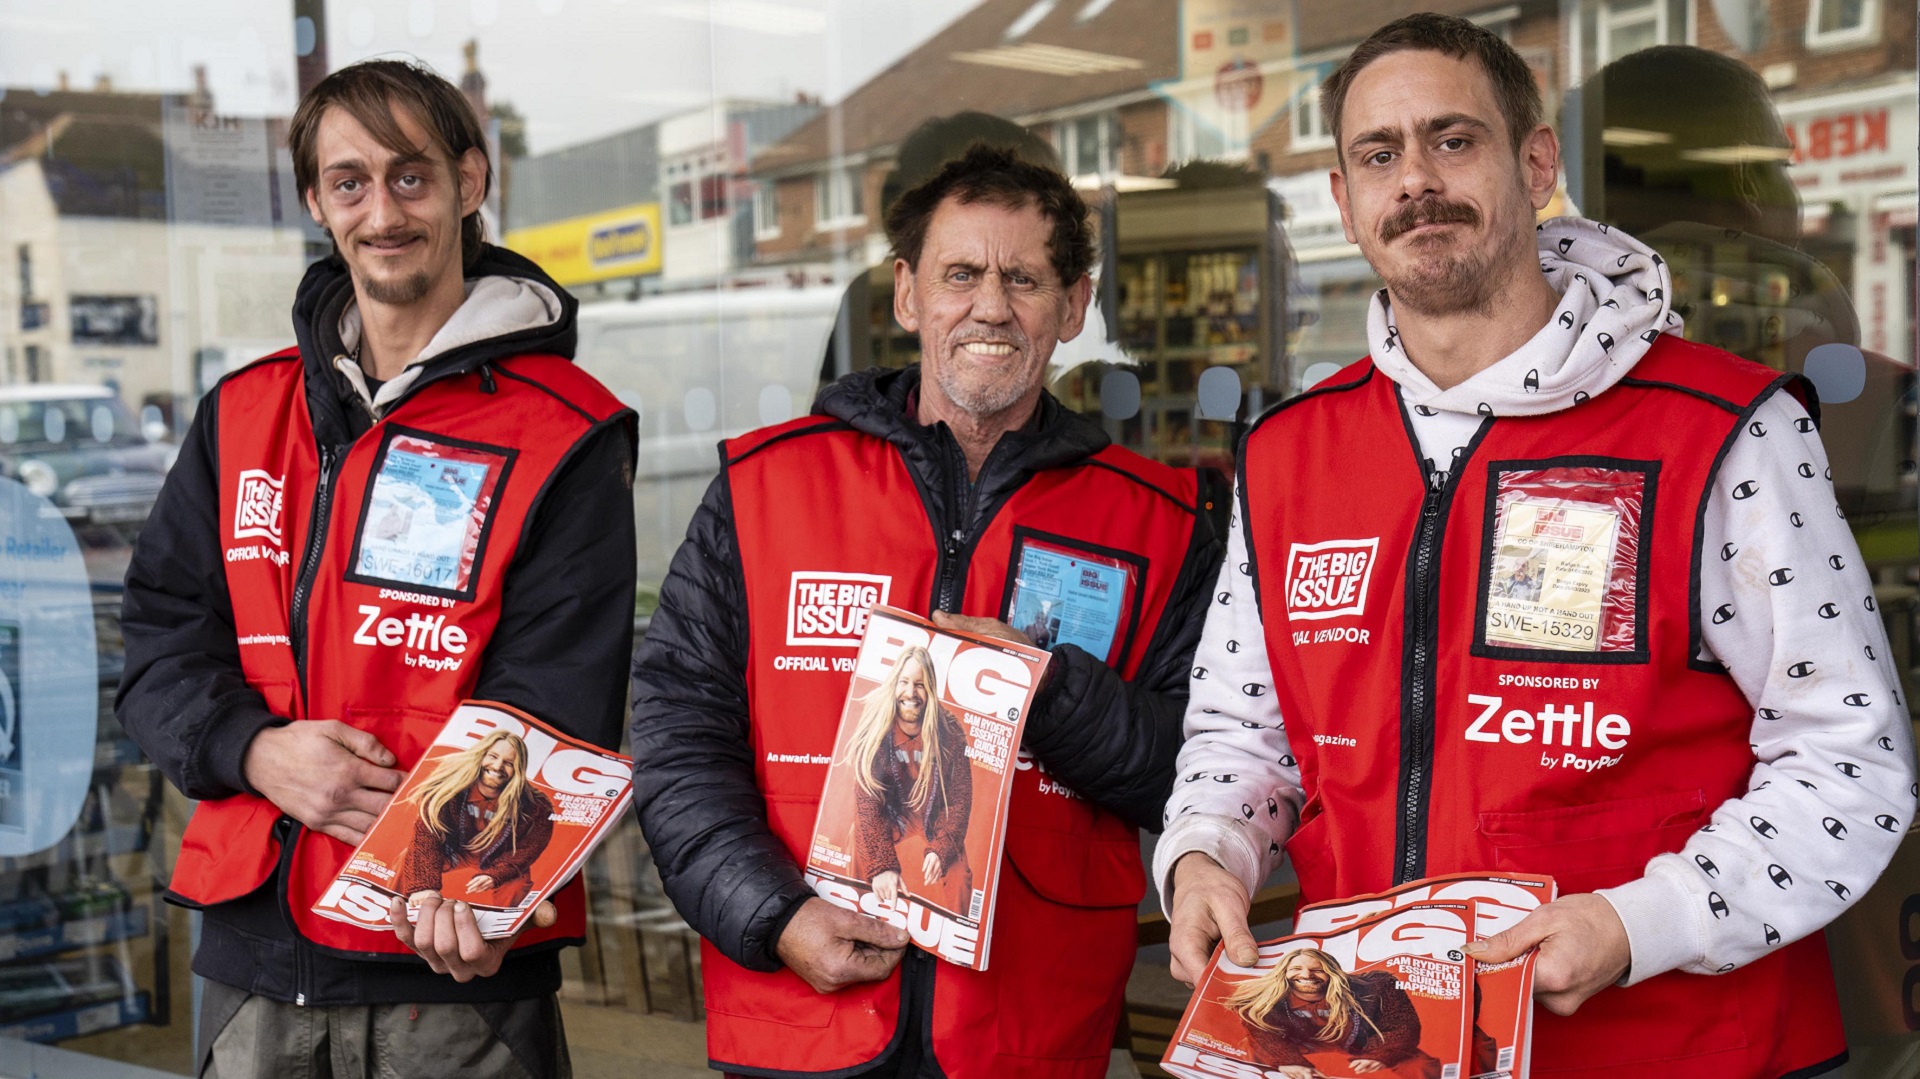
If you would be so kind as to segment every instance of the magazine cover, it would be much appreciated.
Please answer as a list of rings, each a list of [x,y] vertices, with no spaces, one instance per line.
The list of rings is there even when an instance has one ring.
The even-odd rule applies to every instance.
[[[470,904],[484,938],[511,936],[529,919],[535,907],[571,878],[608,829],[621,819],[630,798],[632,766],[628,758],[573,739],[521,711],[492,702],[466,701],[456,709],[392,798],[336,880],[312,909],[322,916],[372,929],[388,929],[388,906],[395,895],[409,900],[410,920],[417,919],[417,902],[430,894]]]
[[[1295,934],[1262,943],[1252,969],[1231,962],[1218,945],[1161,1063],[1167,1073],[1194,1079],[1460,1079],[1466,1046],[1464,1018],[1473,962],[1462,954],[1473,920],[1471,900],[1425,900],[1372,916],[1331,932]]]
[[[1296,933],[1332,932],[1386,910],[1434,899],[1471,900],[1475,908],[1474,937],[1482,940],[1510,927],[1537,907],[1556,898],[1557,890],[1552,877],[1532,875],[1455,874],[1420,879],[1385,892],[1302,907],[1296,915]],[[1467,1061],[1469,1079],[1524,1079],[1530,1059],[1533,969],[1536,953],[1532,951],[1502,964],[1475,964],[1474,994],[1470,1004],[1470,1055]]]
[[[948,632],[898,609],[874,606],[859,650],[818,812],[806,868],[816,892],[828,901],[907,929],[916,945],[960,966],[986,970],[1012,776],[1026,716],[1050,658],[1047,652],[994,638]]]

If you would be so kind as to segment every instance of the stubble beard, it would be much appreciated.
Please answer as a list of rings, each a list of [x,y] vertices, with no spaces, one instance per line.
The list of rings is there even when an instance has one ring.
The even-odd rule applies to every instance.
[[[970,377],[963,367],[968,361],[958,355],[963,349],[956,343],[947,347],[948,362],[940,364],[935,371],[935,381],[943,393],[956,407],[977,419],[984,419],[1001,414],[1014,406],[1031,391],[1035,365],[1044,366],[1044,361],[1029,358],[1016,377],[995,379]],[[1008,344],[1030,355],[1026,342],[996,339],[996,343]]]
[[[1490,252],[1458,254],[1429,253],[1405,271],[1381,274],[1395,307],[1426,317],[1438,317],[1471,314],[1487,317],[1492,315],[1503,276],[1494,273],[1495,259]]]
[[[367,298],[378,303],[394,306],[405,306],[420,302],[432,289],[433,279],[425,270],[418,270],[395,279],[383,279],[370,274],[356,274],[357,283]]]

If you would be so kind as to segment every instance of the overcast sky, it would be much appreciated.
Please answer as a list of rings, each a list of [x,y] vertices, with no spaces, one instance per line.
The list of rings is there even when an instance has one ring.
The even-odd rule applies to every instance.
[[[721,97],[790,99],[800,91],[836,100],[949,23],[979,0],[331,0],[327,7],[329,61],[334,67],[373,55],[413,54],[457,81],[463,41],[477,38],[492,100],[511,100],[527,118],[530,147],[535,153],[566,146]],[[106,74],[118,89],[180,91],[191,87],[193,65],[205,64],[218,109],[238,115],[289,115],[295,102],[293,0],[62,0],[0,0],[0,88],[52,88],[62,71],[77,90]]]

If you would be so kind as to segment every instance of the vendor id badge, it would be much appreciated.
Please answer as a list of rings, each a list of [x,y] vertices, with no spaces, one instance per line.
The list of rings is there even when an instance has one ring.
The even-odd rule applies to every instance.
[[[1476,654],[1571,660],[1586,652],[1594,662],[1636,662],[1645,660],[1644,605],[1647,563],[1641,545],[1651,521],[1658,463],[1592,458],[1567,458],[1535,462],[1495,462],[1490,467]]]
[[[393,428],[378,458],[359,521],[348,579],[363,583],[393,585],[459,599],[472,599],[476,569],[481,564],[500,490],[513,461],[514,451]]]
[[[1048,649],[1070,642],[1116,668],[1126,654],[1138,616],[1141,583],[1145,576],[1146,560],[1131,554],[1017,527],[1004,609],[1007,623],[1027,636],[1038,647]]]
[[[1614,557],[1619,520],[1617,511],[1596,506],[1538,501],[1521,498],[1507,504],[1494,556],[1494,573],[1488,596],[1487,640],[1536,648],[1597,651],[1600,645],[1605,594]]]

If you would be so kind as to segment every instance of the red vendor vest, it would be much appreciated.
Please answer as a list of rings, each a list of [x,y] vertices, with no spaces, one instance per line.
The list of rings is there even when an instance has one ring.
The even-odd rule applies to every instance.
[[[1250,432],[1241,461],[1245,518],[1275,687],[1308,798],[1287,849],[1309,902],[1375,891],[1424,875],[1481,870],[1551,873],[1565,895],[1619,885],[1639,877],[1653,856],[1678,850],[1722,802],[1744,793],[1754,761],[1748,742],[1753,709],[1723,668],[1701,656],[1700,529],[1719,456],[1756,405],[1791,379],[1723,352],[1663,335],[1627,378],[1601,395],[1551,416],[1487,418],[1447,479],[1426,476],[1394,385],[1365,359],[1269,414]],[[1606,988],[1567,1019],[1536,1008],[1535,1074],[1650,1079],[1774,1077],[1833,1060],[1845,1050],[1824,938],[1817,933],[1715,978],[1672,972],[1628,988]]]
[[[624,407],[595,381],[561,356],[525,355],[491,364],[495,389],[485,393],[478,373],[441,378],[405,398],[350,446],[322,457],[307,408],[304,364],[291,349],[258,362],[222,381],[218,417],[219,515],[227,581],[245,677],[274,713],[296,719],[336,719],[377,735],[405,770],[413,766],[448,714],[473,691],[497,618],[506,573],[547,480],[588,432]],[[352,848],[330,837],[298,828],[287,851],[274,834],[280,811],[265,799],[245,794],[199,803],[184,834],[170,892],[196,907],[233,900],[258,888],[286,861],[290,913],[299,932],[314,944],[351,957],[410,955],[391,932],[373,932],[317,916],[310,908],[345,864]],[[554,896],[561,917],[555,926],[523,933],[515,947],[582,936],[585,904],[577,881]]]
[[[853,657],[862,631],[858,590],[825,586],[867,585],[892,606],[928,613],[947,590],[947,610],[1009,620],[1010,566],[1028,542],[1123,556],[1143,570],[1108,661],[1125,677],[1133,677],[1162,617],[1197,528],[1198,478],[1112,446],[1078,463],[1037,472],[1012,494],[969,545],[937,536],[900,448],[831,420],[815,416],[753,433],[724,445],[750,623],[749,688],[753,754],[772,829],[803,864],[826,771],[830,757],[848,683],[832,660]],[[1099,1079],[1105,1072],[1135,948],[1136,906],[1145,889],[1136,828],[1053,783],[1024,751],[1013,789],[990,970],[978,973],[914,953],[887,979],[819,995],[789,970],[750,972],[703,945],[710,1059],[719,1069],[760,1074],[838,1072],[875,1060],[900,1037],[926,1037],[949,1079]],[[933,993],[929,1031],[901,1029],[902,1001],[927,989]]]

